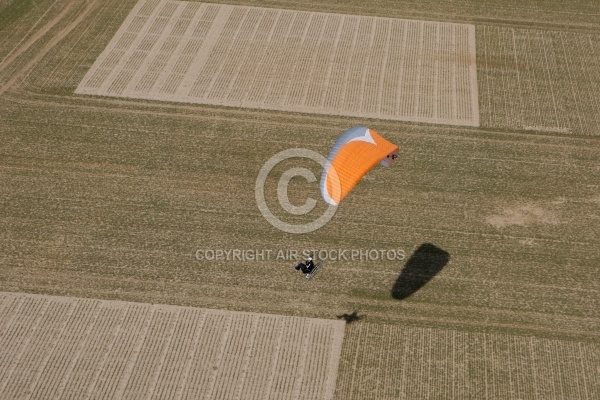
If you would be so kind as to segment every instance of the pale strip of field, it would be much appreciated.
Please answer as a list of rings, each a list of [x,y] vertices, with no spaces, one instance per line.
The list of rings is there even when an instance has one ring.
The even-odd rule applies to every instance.
[[[595,343],[548,339],[530,336],[522,336],[499,333],[485,333],[389,325],[378,325],[360,322],[347,327],[338,382],[337,397],[343,399],[490,399],[600,399],[600,382],[598,376],[600,365],[600,346]]]
[[[135,303],[0,292],[0,398],[67,399],[89,398],[248,399],[333,399],[345,325],[340,321]]]
[[[600,44],[600,35],[591,33],[548,31],[482,25],[477,27],[478,47],[479,84],[482,108],[481,113],[482,125],[497,128],[566,133],[600,134]]]
[[[84,94],[303,112],[471,126],[479,126],[475,39],[474,25],[358,16],[164,0],[140,0],[78,86],[76,93]]]

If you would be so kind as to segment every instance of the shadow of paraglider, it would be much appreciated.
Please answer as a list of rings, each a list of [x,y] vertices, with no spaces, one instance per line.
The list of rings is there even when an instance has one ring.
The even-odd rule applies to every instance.
[[[426,284],[443,269],[450,259],[450,254],[444,250],[430,243],[424,243],[411,255],[394,284],[391,293],[392,297],[399,300],[403,300],[416,292]]]
[[[350,314],[346,313],[339,315],[335,316],[339,319],[341,319],[345,320],[346,324],[350,324],[363,318],[363,316],[359,316],[356,310],[355,310]]]

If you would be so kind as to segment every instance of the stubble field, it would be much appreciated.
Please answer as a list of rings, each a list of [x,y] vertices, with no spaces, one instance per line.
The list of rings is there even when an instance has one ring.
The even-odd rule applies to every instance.
[[[107,96],[305,112],[369,118],[479,126],[475,62],[475,30],[473,25],[429,22],[236,6],[216,5],[193,2],[148,0],[138,2],[118,31],[78,86],[76,93]]]
[[[214,399],[247,399],[270,398],[331,399],[333,394],[345,324],[339,321],[159,305],[100,300],[0,293],[2,345],[0,359],[3,369],[0,375],[0,392],[3,398],[57,398],[66,399],[99,398],[134,399],[144,398],[195,399],[203,397]]]
[[[0,290],[177,305],[331,319],[356,311],[359,319],[347,324],[335,393],[338,398],[450,398],[596,398],[600,393],[599,373],[600,289],[596,273],[600,260],[600,182],[598,113],[600,69],[595,67],[599,28],[593,17],[600,12],[593,3],[579,2],[565,6],[547,0],[543,10],[524,2],[479,8],[476,2],[463,2],[452,12],[425,2],[385,3],[367,8],[356,2],[235,2],[244,6],[278,7],[304,11],[416,19],[475,24],[480,127],[460,127],[363,118],[75,95],[74,91],[137,2],[40,2],[0,26],[1,32],[10,32],[18,20],[21,34],[5,35],[0,48]],[[401,158],[391,170],[374,169],[344,202],[330,223],[312,234],[295,235],[279,232],[264,219],[256,206],[254,184],[260,167],[273,153],[293,147],[306,147],[325,155],[342,130],[357,124],[370,126],[401,147]],[[320,249],[403,249],[405,260],[332,261],[309,283],[292,271],[293,260],[243,261],[198,261],[195,256],[198,249]],[[420,249],[434,247],[448,256],[421,289],[400,300],[402,269],[415,264]],[[319,199],[318,187],[297,181],[290,198],[301,204],[308,194]],[[318,165],[309,166],[319,176]]]

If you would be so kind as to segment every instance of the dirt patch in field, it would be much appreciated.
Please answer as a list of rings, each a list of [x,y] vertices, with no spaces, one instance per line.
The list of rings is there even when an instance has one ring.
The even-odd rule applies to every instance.
[[[537,204],[529,203],[504,208],[500,213],[486,217],[486,222],[491,225],[499,229],[511,226],[528,226],[536,224],[548,224],[555,225],[559,223],[559,219],[555,210],[550,207]]]

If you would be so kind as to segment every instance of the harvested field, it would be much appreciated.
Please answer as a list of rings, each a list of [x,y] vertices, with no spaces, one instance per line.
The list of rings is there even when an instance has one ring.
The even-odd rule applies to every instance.
[[[63,399],[100,398],[136,399],[145,398],[184,399],[208,398],[213,399],[332,399],[344,331],[344,322],[305,318],[110,301],[6,293],[0,291],[0,363],[3,367],[0,373],[0,398],[5,399],[27,398],[38,399],[59,398]]]
[[[521,0],[444,2],[425,0],[365,2],[361,0],[231,0],[229,7],[214,3],[160,2],[167,23],[152,49],[179,25],[198,22],[203,9],[241,11],[239,29],[249,29],[258,12],[292,19],[291,33],[307,18],[302,35],[289,36],[291,49],[316,58],[311,47],[293,47],[317,37],[314,22],[338,19],[372,33],[374,41],[360,44],[371,53],[387,49],[386,74],[392,58],[392,36],[377,36],[381,32],[408,29],[406,49],[423,38],[423,50],[454,44],[449,32],[475,26],[477,83],[482,124],[467,126],[410,122],[381,114],[302,113],[257,106],[173,102],[74,93],[136,9],[137,0],[86,1],[36,0],[0,9],[0,291],[86,298],[70,309],[68,298],[49,303],[40,319],[34,309],[10,329],[36,327],[25,339],[42,349],[38,355],[24,350],[11,360],[11,347],[2,347],[0,365],[2,388],[18,395],[29,383],[77,394],[92,380],[103,393],[142,393],[145,384],[164,394],[182,381],[157,374],[118,384],[93,369],[91,360],[102,352],[101,345],[89,349],[90,357],[66,364],[75,384],[54,379],[58,371],[23,370],[32,359],[50,365],[61,338],[52,318],[62,318],[63,326],[84,306],[97,310],[83,319],[122,314],[112,301],[134,301],[130,307],[158,317],[147,327],[170,330],[178,326],[169,306],[202,307],[192,323],[225,310],[256,314],[297,318],[347,319],[334,397],[342,399],[386,398],[563,399],[581,400],[598,398],[600,333],[600,210],[600,139],[597,116],[599,68],[595,68],[600,6],[595,1]],[[372,170],[345,200],[327,226],[306,235],[283,234],[261,216],[254,199],[257,174],[267,159],[282,150],[301,146],[325,155],[341,132],[352,125],[367,125],[400,146],[400,157],[394,168]],[[380,93],[400,88],[419,93],[419,111],[430,118],[449,104],[424,102],[437,81],[437,91],[454,87],[439,56],[420,57],[418,44],[407,59],[396,59],[415,79],[404,81],[385,80]],[[277,251],[304,250],[400,250],[405,257],[392,260],[330,260],[310,282],[292,270],[295,258],[276,259]],[[158,350],[130,345],[135,333],[122,345],[155,371],[170,362],[160,353],[173,343],[146,342]],[[271,250],[271,259],[198,260],[197,250]],[[244,78],[238,59],[230,52],[208,93],[226,93],[228,77]],[[133,63],[113,74],[126,81],[150,40],[138,35],[121,62]],[[288,199],[295,205],[320,196],[317,184],[293,179]],[[292,160],[275,168],[266,185],[267,200],[277,207],[276,179],[285,167],[299,166]],[[210,384],[190,367],[189,394]],[[417,103],[398,94],[396,102],[407,116]],[[247,380],[236,366],[218,382]],[[289,100],[292,87],[313,93],[295,81],[278,94]],[[255,319],[232,319],[231,325],[243,330]],[[293,222],[305,220],[277,208],[276,215]],[[358,81],[361,65],[355,64],[347,73]],[[225,342],[226,322],[213,332]],[[97,331],[107,341],[114,323]],[[48,325],[54,341],[42,335],[41,324]],[[128,374],[134,372],[120,360],[116,364]],[[321,168],[305,164],[318,177]],[[365,69],[365,83],[375,75]],[[80,344],[85,331],[72,340]]]
[[[600,33],[548,31],[490,26],[477,27],[479,77],[482,126],[510,129],[594,135],[600,135]]]
[[[108,96],[306,112],[473,126],[479,125],[475,53],[475,28],[471,25],[342,15],[164,0],[140,0],[77,88],[76,93]]]
[[[597,376],[600,365],[600,349],[596,344],[492,333],[483,333],[363,323],[348,325],[340,371],[337,396],[341,399],[491,399],[596,399],[600,397],[600,381]],[[362,376],[368,376],[374,379],[358,379]]]

